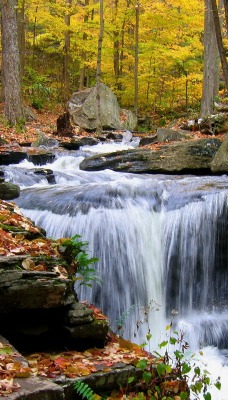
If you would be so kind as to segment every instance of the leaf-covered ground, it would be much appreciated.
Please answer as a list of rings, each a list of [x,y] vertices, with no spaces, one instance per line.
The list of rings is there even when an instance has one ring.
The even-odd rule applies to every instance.
[[[19,361],[20,355],[8,344],[0,343],[0,396],[6,396],[11,393],[20,389],[20,383],[15,382],[15,378],[27,378],[31,376],[40,376],[46,378],[71,378],[75,379],[80,377],[84,377],[97,372],[108,372],[120,364],[136,364],[139,359],[153,359],[147,353],[138,346],[113,335],[113,337],[110,336],[108,344],[102,349],[91,348],[83,352],[71,351],[66,351],[58,354],[42,353],[29,354],[26,358],[28,364],[23,361]]]
[[[39,137],[41,133],[50,138],[54,138],[61,141],[68,142],[72,140],[72,138],[68,136],[59,136],[57,133],[57,119],[63,112],[62,108],[58,108],[53,112],[46,110],[37,111],[33,109],[32,112],[36,116],[36,120],[27,121],[24,125],[20,125],[13,127],[9,127],[5,121],[3,115],[3,103],[0,103],[0,152],[5,150],[10,147],[10,150],[19,150],[18,145],[22,146],[27,143],[32,143]],[[210,138],[211,134],[202,133],[199,129],[195,128],[191,133],[196,138]],[[91,136],[91,134],[83,130],[84,129],[75,128],[75,137],[87,136]],[[179,119],[172,126],[173,129],[180,129],[182,123],[187,122],[183,119]],[[158,147],[163,145],[165,143],[157,143],[145,146],[148,148],[154,150]],[[155,132],[138,132],[136,136],[145,137]],[[216,134],[216,137],[223,140],[224,136],[224,132],[220,134]]]

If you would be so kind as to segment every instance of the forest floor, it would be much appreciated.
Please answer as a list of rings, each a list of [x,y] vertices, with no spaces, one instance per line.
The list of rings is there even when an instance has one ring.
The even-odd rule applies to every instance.
[[[63,113],[63,109],[57,108],[54,111],[44,110],[39,111],[32,109],[32,112],[36,118],[29,121],[24,124],[13,127],[8,126],[4,120],[3,113],[3,103],[0,103],[0,151],[4,151],[5,147],[10,146],[12,151],[14,146],[21,145],[25,143],[31,143],[37,139],[42,134],[50,138],[54,138],[58,140],[67,142],[73,140],[72,136],[68,136],[58,135],[57,128],[57,118]],[[211,134],[202,133],[199,129],[191,132],[194,139],[207,138],[211,138]],[[84,131],[80,129],[75,135],[74,137],[92,136],[96,136],[96,134]],[[142,132],[134,132],[134,136],[144,137],[156,133],[153,131],[146,131]],[[176,120],[176,124],[172,123],[172,129],[180,129],[181,124],[184,122],[183,118]],[[147,145],[146,147],[152,150],[156,149],[157,145],[161,146],[163,144],[161,143],[154,145]],[[215,136],[223,140],[224,138],[224,133],[221,133]],[[1,143],[5,141],[5,144]]]

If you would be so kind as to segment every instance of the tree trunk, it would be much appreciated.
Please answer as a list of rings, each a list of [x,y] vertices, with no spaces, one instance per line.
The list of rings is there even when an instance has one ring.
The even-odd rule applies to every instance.
[[[79,80],[79,90],[82,90],[85,86],[85,72],[86,74],[85,62],[87,57],[87,53],[84,49],[81,54],[81,63],[82,65],[80,69]],[[89,17],[87,12],[84,17],[84,23],[85,25],[88,21]],[[85,42],[86,41],[88,37],[87,33],[84,32],[83,35],[83,42]],[[89,0],[85,0],[85,6],[89,5]]]
[[[228,90],[228,65],[226,57],[226,51],[223,44],[221,29],[220,24],[218,9],[217,5],[216,0],[210,0],[211,4],[212,11],[214,23],[215,31],[217,42],[221,63],[223,74],[225,85],[226,90]]]
[[[70,23],[70,9],[72,5],[72,0],[66,0],[66,4],[68,7],[67,11],[65,15],[65,22],[66,28],[65,35],[64,56],[63,77],[64,79],[63,98],[65,104],[68,101],[70,92],[70,75],[69,71],[70,57],[70,29],[69,31]]]
[[[228,35],[228,2],[227,0],[223,0],[222,3],[223,8],[224,6],[225,18],[226,33],[225,37],[226,36],[227,39]]]
[[[104,23],[103,0],[100,0],[100,26],[98,42],[97,66],[96,79],[96,93],[97,113],[97,131],[99,134],[102,130],[101,116],[100,101],[100,96],[101,76],[101,67],[102,51],[102,47],[104,28]]]
[[[135,6],[135,30],[135,64],[134,83],[135,88],[134,95],[134,111],[137,117],[138,109],[138,63],[139,43],[139,6],[138,2]]]
[[[8,121],[11,125],[14,125],[22,120],[23,114],[21,91],[20,61],[18,41],[17,19],[16,14],[17,0],[9,0],[3,4],[1,11],[2,47],[2,72],[4,96],[5,106],[4,113]]]
[[[24,73],[25,63],[25,0],[22,0],[18,9],[17,14],[18,37],[19,50],[20,58],[20,67],[21,77],[22,77]]]
[[[113,45],[113,65],[115,77],[115,84],[116,88],[118,88],[120,73],[120,48],[119,31],[117,25],[117,17],[119,2],[119,0],[115,0],[114,3],[115,10],[114,15],[114,17],[112,21],[112,24],[114,28],[113,37],[114,40]]]
[[[210,0],[205,0],[205,6],[204,29],[204,65],[203,82],[203,86],[201,104],[201,118],[204,118],[213,113],[214,101],[214,96],[218,95],[219,71],[219,56],[216,37],[215,33],[214,22]]]

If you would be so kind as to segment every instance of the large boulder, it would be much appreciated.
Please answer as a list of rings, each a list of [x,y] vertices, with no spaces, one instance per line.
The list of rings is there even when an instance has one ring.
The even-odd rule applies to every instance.
[[[218,151],[213,159],[211,164],[211,168],[212,172],[228,172],[228,133]]]
[[[222,142],[218,139],[199,139],[185,142],[172,143],[168,145],[161,146],[155,150],[141,149],[137,149],[122,151],[94,156],[84,159],[80,165],[80,169],[85,170],[99,170],[110,169],[118,171],[137,173],[144,173],[148,172],[153,173],[210,173],[210,166],[211,162]]]
[[[97,110],[96,87],[93,87],[74,93],[68,103],[68,112],[65,116],[67,126],[69,131],[72,131],[71,126],[78,126],[86,130],[96,130],[97,126]],[[113,92],[105,84],[101,84],[100,102],[101,116],[101,124],[103,128],[114,129],[127,129],[132,130],[136,127],[137,119],[135,115],[130,110],[121,110],[118,104],[117,98]],[[70,123],[66,118],[68,113]],[[61,124],[61,129],[65,129],[64,128]]]

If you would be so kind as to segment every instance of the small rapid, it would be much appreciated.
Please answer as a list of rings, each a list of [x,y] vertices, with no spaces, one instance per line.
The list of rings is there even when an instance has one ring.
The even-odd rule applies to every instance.
[[[108,170],[97,172],[86,172],[79,169],[80,161],[89,154],[86,148],[77,152],[57,155],[53,163],[41,167],[52,170],[56,182],[52,185],[43,177],[35,173],[36,167],[31,163],[25,161],[17,165],[7,167],[7,179],[21,186],[21,196],[15,200],[25,214],[46,230],[48,236],[53,238],[68,237],[79,233],[84,241],[89,241],[89,255],[100,258],[95,267],[102,280],[102,286],[93,283],[92,289],[84,287],[75,289],[82,300],[88,299],[108,315],[112,329],[119,332],[132,341],[143,343],[149,329],[152,334],[152,341],[151,345],[154,349],[161,339],[166,327],[173,318],[173,312],[178,313],[174,321],[175,327],[186,330],[186,337],[193,351],[203,350],[204,355],[202,361],[212,366],[213,373],[223,376],[227,373],[228,339],[228,283],[227,276],[228,254],[228,187],[227,176],[175,176],[120,173]],[[226,380],[222,379],[225,390],[220,393],[216,390],[213,400],[228,400]]]

